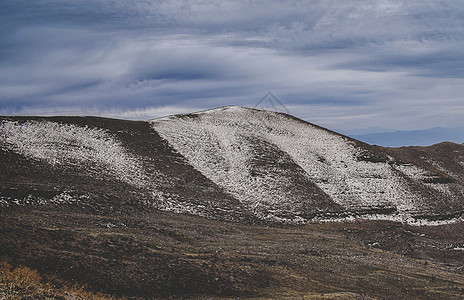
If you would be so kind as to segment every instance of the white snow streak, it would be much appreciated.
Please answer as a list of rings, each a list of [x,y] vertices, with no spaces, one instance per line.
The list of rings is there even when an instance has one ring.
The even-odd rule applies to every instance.
[[[194,167],[227,191],[252,208],[266,207],[271,209],[273,204],[283,201],[289,201],[288,196],[279,189],[280,181],[264,177],[256,178],[249,175],[250,168],[249,164],[253,151],[250,147],[250,140],[266,141],[275,145],[280,149],[291,156],[296,163],[303,168],[312,180],[335,201],[347,209],[355,210],[360,208],[395,207],[399,213],[398,218],[403,220],[409,216],[404,212],[413,213],[421,210],[421,197],[411,189],[407,180],[398,174],[398,170],[419,181],[427,172],[419,168],[415,169],[407,166],[395,169],[387,162],[370,162],[357,159],[364,151],[342,136],[283,115],[267,111],[260,111],[237,107],[225,107],[195,114],[190,116],[176,116],[152,120],[153,128],[190,162]],[[446,188],[438,184],[428,184],[432,188],[445,192]]]
[[[137,186],[143,186],[145,181],[141,167],[135,158],[126,152],[120,142],[103,130],[58,123],[49,121],[29,121],[20,124],[15,121],[4,121],[0,126],[0,146],[6,149],[11,150],[30,158],[44,161],[52,165],[83,167],[98,176],[102,171],[108,173],[125,182]]]

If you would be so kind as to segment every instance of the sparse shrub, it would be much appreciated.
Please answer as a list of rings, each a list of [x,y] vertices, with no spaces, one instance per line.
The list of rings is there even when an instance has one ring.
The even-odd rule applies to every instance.
[[[39,273],[35,270],[26,267],[20,266],[13,269],[11,265],[7,261],[2,261],[0,264],[0,285],[3,291],[3,298],[8,299],[20,299],[24,296],[33,293],[34,289],[40,285],[41,281],[41,277]]]
[[[83,299],[100,300],[109,300],[122,299],[98,293],[94,293],[87,290],[84,286],[76,285],[68,286],[61,280],[53,276],[48,278],[41,276],[37,270],[22,266],[14,267],[5,259],[0,261],[0,299],[4,300],[23,299],[68,299],[79,300]]]

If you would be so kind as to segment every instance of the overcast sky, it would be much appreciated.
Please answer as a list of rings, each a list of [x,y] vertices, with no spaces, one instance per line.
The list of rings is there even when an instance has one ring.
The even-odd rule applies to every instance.
[[[329,1],[158,1],[110,0],[94,1],[0,0],[0,114],[83,115],[98,115],[134,119],[148,119],[169,114],[201,110],[226,105],[253,106],[268,91],[272,91],[294,115],[329,128],[347,129],[377,126],[398,129],[418,129],[438,126],[451,127],[464,125],[464,4],[461,0],[423,1],[357,1],[351,0]]]

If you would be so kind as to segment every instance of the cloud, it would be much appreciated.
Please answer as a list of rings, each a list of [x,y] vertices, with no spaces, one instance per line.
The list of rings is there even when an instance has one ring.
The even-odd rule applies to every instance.
[[[431,2],[390,0],[370,2],[350,0],[318,1],[67,1],[34,1],[2,1],[0,10],[0,114],[96,114],[129,118],[150,118],[150,113],[185,111],[210,108],[230,104],[252,106],[270,89],[295,115],[334,128],[350,128],[376,126],[409,129],[426,126],[464,126],[462,89],[464,77],[464,9],[459,1],[435,1]]]

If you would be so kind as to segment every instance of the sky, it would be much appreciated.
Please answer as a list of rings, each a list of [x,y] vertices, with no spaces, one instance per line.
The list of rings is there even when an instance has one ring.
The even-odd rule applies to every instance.
[[[345,130],[375,126],[403,130],[464,126],[464,2],[449,0],[425,1],[371,1],[339,0],[305,1],[175,1],[106,0],[102,1],[0,0],[0,115],[95,115],[131,119],[149,119],[171,114],[197,111],[227,105],[253,106],[270,90],[293,115],[328,128]]]

